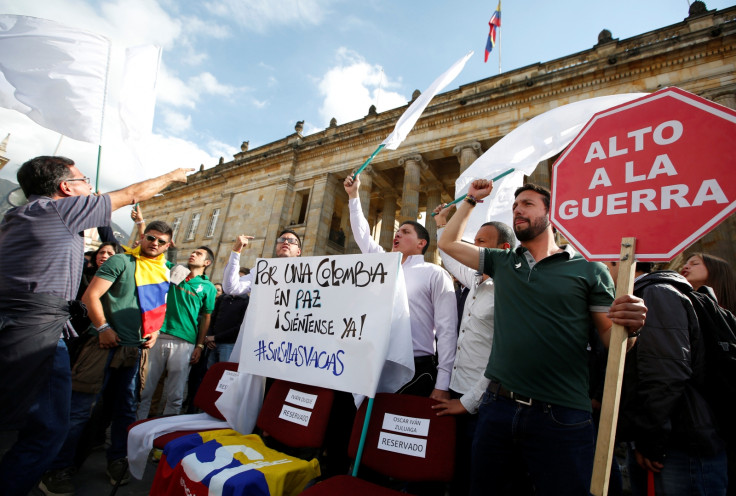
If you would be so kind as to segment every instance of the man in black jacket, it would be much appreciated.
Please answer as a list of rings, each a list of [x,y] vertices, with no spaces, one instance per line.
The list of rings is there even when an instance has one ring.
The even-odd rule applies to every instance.
[[[704,350],[699,340],[698,321],[690,300],[682,292],[693,290],[686,279],[673,271],[651,272],[651,263],[637,264],[634,294],[643,298],[648,309],[646,322],[637,341],[628,354],[625,366],[618,431],[618,439],[630,442],[630,471],[633,496],[647,494],[647,471],[654,472],[655,494],[726,494],[726,480],[727,466],[724,441],[718,436],[712,410],[700,392],[704,378]],[[613,263],[608,265],[615,280],[618,267]]]

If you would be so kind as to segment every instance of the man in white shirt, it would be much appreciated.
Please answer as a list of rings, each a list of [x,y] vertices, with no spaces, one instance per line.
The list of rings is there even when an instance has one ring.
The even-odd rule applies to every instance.
[[[429,244],[429,235],[424,227],[413,221],[405,221],[394,236],[392,252],[402,252],[402,267],[406,284],[410,316],[415,366],[415,377],[400,389],[400,393],[427,396],[437,399],[450,399],[449,386],[457,339],[457,312],[454,288],[449,274],[436,264],[426,262],[423,256]],[[349,198],[350,218],[353,235],[362,253],[381,253],[385,250],[372,239],[369,226],[363,214],[358,195],[360,180],[349,175],[343,183]],[[435,336],[437,340],[438,359],[435,365]]]

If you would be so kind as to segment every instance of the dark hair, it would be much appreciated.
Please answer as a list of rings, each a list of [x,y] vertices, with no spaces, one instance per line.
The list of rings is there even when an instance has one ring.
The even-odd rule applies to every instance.
[[[120,254],[124,253],[124,249],[117,243],[113,242],[104,242],[99,246],[97,250],[94,251],[91,260],[91,264],[96,268],[100,268],[97,266],[96,259],[98,254],[101,249],[106,246],[112,246],[116,254]]]
[[[430,239],[429,234],[426,228],[419,223],[415,221],[408,220],[401,223],[400,226],[407,225],[407,224],[413,226],[416,232],[418,238],[426,241],[426,243],[422,250],[422,254],[425,254],[428,249],[430,243]]]
[[[250,268],[244,267],[240,267],[239,272],[241,274],[244,276],[250,274],[251,271]]]
[[[148,231],[154,230],[166,235],[169,235],[170,238],[173,238],[173,230],[170,225],[163,221],[156,220],[146,225],[144,232],[144,234],[150,232]]]
[[[479,226],[482,227],[490,226],[495,228],[497,232],[497,244],[501,244],[508,243],[511,248],[513,249],[516,243],[516,239],[511,228],[504,223],[497,221],[489,221]]]
[[[533,191],[543,196],[543,202],[547,211],[549,211],[550,203],[550,192],[547,188],[531,183],[527,183],[522,186],[516,189],[514,194],[514,198],[518,197],[518,195],[524,191]]]
[[[654,262],[641,262],[637,261],[636,264],[636,271],[638,271],[649,274],[653,271],[654,266]]]
[[[293,235],[297,238],[298,243],[298,247],[301,248],[301,244],[302,245],[300,236],[293,230],[288,228],[283,230],[279,233],[277,237],[282,237],[283,235],[284,234],[289,233]]]
[[[733,270],[727,261],[719,257],[700,252],[696,252],[687,257],[697,256],[702,259],[708,272],[708,276],[705,285],[710,286],[713,290],[718,300],[720,306],[732,312],[736,313],[736,278]]]
[[[75,165],[74,161],[68,158],[59,156],[39,156],[24,163],[17,171],[17,180],[27,198],[32,195],[47,196],[51,197],[56,193],[61,182],[70,177],[70,167]]]
[[[206,260],[210,260],[210,266],[214,261],[214,254],[212,250],[207,246],[202,246],[196,247],[196,249],[200,249],[205,251],[207,256]],[[204,267],[204,272],[206,272],[207,267]]]

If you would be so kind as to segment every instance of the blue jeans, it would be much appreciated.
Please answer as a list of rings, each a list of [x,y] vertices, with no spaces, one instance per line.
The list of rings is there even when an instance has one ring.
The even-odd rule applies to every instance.
[[[4,456],[0,466],[1,493],[8,496],[26,496],[38,482],[43,474],[49,467],[54,457],[61,448],[69,427],[69,416],[71,392],[71,377],[69,356],[66,345],[63,340],[59,340],[53,358],[52,370],[47,384],[42,387],[27,415],[27,424],[19,431],[17,441]],[[12,378],[3,378],[3,380],[12,380]]]
[[[234,347],[234,343],[220,343],[222,344],[217,344],[216,348],[209,350],[208,359],[208,368],[212,366],[214,363],[230,361],[230,356]]]
[[[712,457],[702,457],[690,456],[687,452],[676,450],[668,450],[665,458],[663,471],[654,474],[655,492],[656,496],[695,496],[725,496],[727,487],[727,457],[725,451]],[[636,462],[633,450],[629,450],[629,469],[632,493],[633,496],[647,496],[647,472],[639,466]]]
[[[114,400],[112,407],[113,414],[111,428],[111,445],[107,452],[107,458],[109,462],[125,457],[127,453],[127,427],[136,420],[136,412],[138,404],[138,394],[140,349],[136,365],[132,367],[109,368],[115,349],[111,349],[108,355],[103,386],[100,392],[96,394],[73,391],[72,395],[70,416],[70,427],[62,448],[51,465],[49,469],[57,469],[69,467],[73,463],[76,448],[83,430],[90,417],[93,406],[107,388],[111,388],[109,397]]]
[[[518,492],[515,488],[520,482],[524,486],[524,474],[519,474],[519,466],[528,472],[538,496],[588,495],[592,473],[595,437],[591,414],[586,411],[560,406],[534,402],[530,407],[486,390],[481,402],[472,450],[471,483],[470,495],[514,494]]]

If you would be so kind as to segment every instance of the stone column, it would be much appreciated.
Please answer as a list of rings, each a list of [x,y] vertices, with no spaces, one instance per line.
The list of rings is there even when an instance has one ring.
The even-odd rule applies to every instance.
[[[469,141],[456,145],[452,151],[458,158],[460,165],[459,174],[462,174],[481,154],[481,144],[476,141]]]
[[[338,191],[338,182],[334,175],[330,174],[326,174],[315,179],[312,191],[312,198],[307,218],[306,235],[303,241],[302,254],[304,256],[322,255],[326,253],[326,246],[329,236],[330,226],[335,204],[335,198]],[[310,232],[314,235],[309,236]]]
[[[276,238],[281,229],[288,224],[288,217],[294,193],[294,186],[293,181],[288,180],[283,183],[275,186],[275,193],[273,198],[271,212],[262,250],[262,252],[255,257],[272,257]]]
[[[427,194],[426,211],[425,226],[429,234],[430,240],[429,247],[425,255],[425,260],[429,262],[439,264],[440,260],[439,253],[437,249],[437,229],[435,221],[431,216],[431,214],[436,207],[441,203],[441,194],[442,192],[440,184],[432,184],[428,189]]]
[[[382,215],[381,230],[379,240],[379,244],[387,251],[391,251],[393,242],[397,205],[397,199],[395,195],[391,193],[384,195],[384,199]]]
[[[551,185],[550,168],[551,164],[549,160],[544,160],[539,163],[534,171],[528,177],[528,181],[537,185],[550,189]]]
[[[368,166],[360,175],[361,185],[359,191],[359,198],[364,216],[370,225],[370,198],[372,189],[373,171],[371,166]],[[346,254],[356,254],[361,252],[352,234],[352,230],[351,229],[347,239]],[[348,222],[349,220],[349,211],[348,213]]]
[[[421,169],[427,167],[418,153],[400,158],[398,164],[404,168],[404,177],[402,195],[402,206],[399,219],[400,223],[409,220],[416,221],[418,216],[419,207],[418,203],[419,199],[419,192],[421,180]]]

